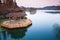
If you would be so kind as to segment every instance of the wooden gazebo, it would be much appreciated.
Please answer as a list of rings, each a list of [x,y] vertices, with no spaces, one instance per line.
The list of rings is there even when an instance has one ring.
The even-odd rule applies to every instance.
[[[25,19],[26,14],[24,8],[21,8],[17,6],[17,4],[16,4],[16,0],[5,0],[5,1],[3,0],[3,3],[0,5],[3,7],[2,9],[5,9],[6,10],[7,9],[8,11],[7,12],[9,13],[4,16],[9,18],[9,20],[6,20],[1,23],[1,26],[6,28],[24,28],[24,27],[27,27],[32,24],[32,21],[30,19]],[[14,20],[14,19],[17,19],[17,18],[22,20]],[[23,19],[21,19],[23,17]],[[12,20],[13,17],[13,20]],[[2,4],[4,4],[2,5]],[[5,5],[5,6],[4,5]],[[18,17],[19,17],[19,18]]]
[[[5,16],[10,18],[8,19],[14,18],[12,19],[17,19],[19,16],[19,18],[27,16],[26,15],[26,14],[24,10],[22,10],[15,8],[17,9],[13,9],[9,11],[11,12]]]

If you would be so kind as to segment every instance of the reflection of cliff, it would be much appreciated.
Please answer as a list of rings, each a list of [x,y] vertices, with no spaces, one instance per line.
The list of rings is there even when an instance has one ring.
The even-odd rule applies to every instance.
[[[11,34],[11,38],[14,39],[19,39],[24,37],[27,30],[28,29],[12,29],[14,30],[9,30],[7,31],[10,36]]]
[[[6,40],[6,33],[7,32],[3,31],[1,32],[0,33],[0,40],[3,40],[1,39]]]
[[[60,25],[56,24],[53,25],[56,36],[56,40],[60,40]]]
[[[0,34],[0,40],[1,40],[1,32]]]

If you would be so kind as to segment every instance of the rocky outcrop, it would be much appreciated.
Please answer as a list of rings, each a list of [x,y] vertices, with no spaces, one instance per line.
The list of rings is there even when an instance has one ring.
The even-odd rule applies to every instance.
[[[2,0],[0,0],[0,17],[3,16],[1,17],[5,17],[6,14],[10,14],[8,13],[12,11],[10,10],[17,9],[15,8],[19,9],[19,8],[16,3],[17,2],[13,2],[13,0],[7,0],[5,1],[7,2],[2,4],[1,1]]]

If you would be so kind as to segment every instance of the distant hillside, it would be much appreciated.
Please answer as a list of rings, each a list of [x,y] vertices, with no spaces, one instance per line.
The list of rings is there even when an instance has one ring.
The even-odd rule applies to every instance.
[[[35,9],[42,10],[60,10],[60,6],[47,6],[43,8],[37,8]]]

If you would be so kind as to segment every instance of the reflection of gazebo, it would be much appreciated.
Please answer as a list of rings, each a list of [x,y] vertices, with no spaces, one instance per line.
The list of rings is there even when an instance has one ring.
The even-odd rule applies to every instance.
[[[15,9],[11,9],[10,13],[5,16],[11,18],[12,18],[16,19],[15,18],[19,17],[20,18],[26,16],[25,11],[23,10],[21,10],[17,8]]]
[[[8,32],[8,35],[11,35],[11,39],[21,39],[26,35],[27,29],[28,28],[25,28],[21,29],[14,29],[6,31]]]
[[[7,39],[14,40],[12,39],[17,40],[23,39],[26,35],[27,30],[28,32],[27,28],[19,29],[21,28],[17,29],[5,29],[5,31],[1,31],[0,34],[0,40],[9,40]],[[1,34],[2,34],[2,35],[1,36]]]

